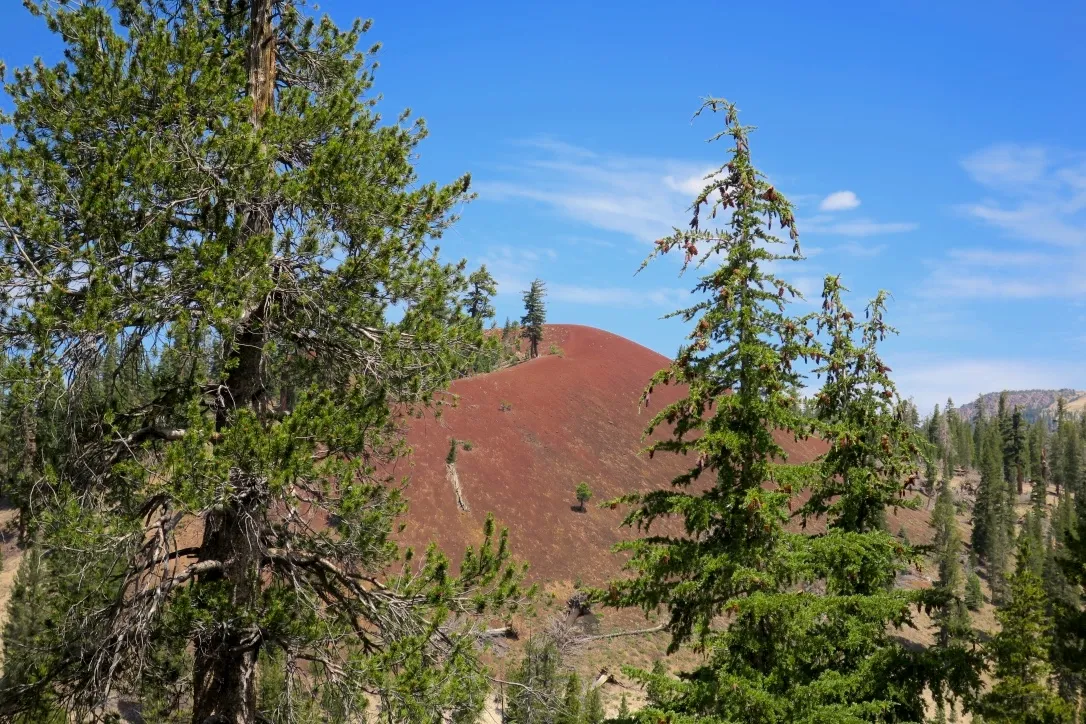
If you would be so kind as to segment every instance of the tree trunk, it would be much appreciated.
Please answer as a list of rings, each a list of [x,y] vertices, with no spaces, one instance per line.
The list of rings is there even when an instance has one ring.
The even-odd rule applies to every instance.
[[[254,624],[242,625],[235,621],[220,621],[212,631],[195,641],[193,723],[198,724],[254,724],[257,711],[257,661],[261,644],[261,632]],[[225,580],[230,596],[230,610],[243,614],[251,611],[260,598],[260,568],[263,513],[268,498],[265,481],[237,472],[230,481],[236,492],[233,504],[209,515],[206,521],[201,551],[203,559],[224,561],[223,572],[201,576],[201,586]]]
[[[29,403],[22,410],[21,420],[23,436],[23,457],[21,461],[22,490],[19,494],[18,541],[20,545],[26,545],[27,526],[33,505],[32,505],[34,469],[35,459],[37,455],[37,416],[33,403]]]
[[[206,516],[200,559],[222,561],[223,571],[202,576],[199,584],[224,583],[230,599],[230,610],[239,613],[238,620],[218,622],[218,626],[198,637],[195,642],[193,724],[253,724],[257,718],[257,664],[262,634],[255,625],[241,623],[258,603],[261,591],[260,569],[268,493],[265,480],[234,467],[230,473],[231,498],[224,506]],[[216,420],[219,429],[228,423],[229,407],[265,410],[268,401],[263,377],[267,303],[256,299],[254,307],[240,325],[231,354],[237,363],[226,380],[226,392]],[[249,42],[246,56],[247,92],[252,101],[251,123],[259,130],[266,114],[272,110],[275,86],[276,40],[272,19],[275,0],[249,0]],[[254,199],[247,208],[240,209],[247,237],[271,232],[271,212]]]

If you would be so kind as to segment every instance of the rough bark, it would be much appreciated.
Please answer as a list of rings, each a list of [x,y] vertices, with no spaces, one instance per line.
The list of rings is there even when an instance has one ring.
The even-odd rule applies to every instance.
[[[257,720],[257,661],[261,643],[261,631],[253,624],[236,621],[220,621],[216,628],[195,642],[193,722],[197,724],[251,724]],[[260,596],[260,566],[264,513],[267,501],[267,491],[263,480],[247,478],[238,472],[232,482],[236,494],[232,504],[209,515],[206,521],[201,554],[204,559],[224,560],[223,571],[201,575],[202,586],[224,581],[230,596],[230,610],[244,612],[252,610]]]
[[[230,500],[207,516],[201,548],[201,560],[223,560],[223,570],[202,576],[200,583],[210,585],[223,581],[230,597],[231,611],[249,612],[257,605],[260,594],[260,565],[267,501],[266,482],[241,470],[231,470]],[[257,663],[261,642],[260,630],[253,625],[236,620],[224,622],[195,641],[193,724],[253,724],[257,718]],[[226,424],[230,409],[249,407],[262,412],[268,403],[264,377],[265,355],[264,348],[267,304],[258,300],[238,331],[231,355],[237,363],[228,376],[217,422],[220,428]],[[249,7],[249,42],[247,54],[247,91],[252,102],[251,123],[259,129],[266,114],[272,110],[275,85],[276,41],[273,13],[274,0],[251,0]],[[256,201],[242,212],[247,237],[271,232],[270,213]]]

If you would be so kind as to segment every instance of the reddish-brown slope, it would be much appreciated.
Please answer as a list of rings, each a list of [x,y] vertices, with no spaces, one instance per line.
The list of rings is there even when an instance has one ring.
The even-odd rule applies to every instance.
[[[639,395],[650,376],[669,362],[666,358],[631,341],[597,329],[575,325],[549,325],[541,351],[556,345],[562,350],[498,372],[458,381],[451,386],[460,403],[437,418],[413,419],[407,438],[414,452],[398,464],[396,473],[409,476],[406,542],[420,546],[433,539],[451,554],[479,541],[485,515],[492,511],[500,524],[508,527],[514,555],[531,564],[533,579],[600,582],[618,572],[621,561],[609,551],[612,545],[634,533],[620,527],[622,510],[602,510],[593,503],[633,491],[644,491],[663,487],[690,462],[670,455],[650,460],[638,454],[649,411],[638,412]],[[470,442],[471,451],[459,450],[456,467],[469,512],[460,511],[444,465],[452,438]],[[791,462],[807,462],[823,452],[826,445],[814,439],[800,443],[781,437]],[[575,511],[574,489],[580,480],[588,483],[595,495],[585,514]],[[651,401],[654,411],[675,398],[676,390],[658,388]],[[914,542],[927,527],[912,519],[905,523]]]

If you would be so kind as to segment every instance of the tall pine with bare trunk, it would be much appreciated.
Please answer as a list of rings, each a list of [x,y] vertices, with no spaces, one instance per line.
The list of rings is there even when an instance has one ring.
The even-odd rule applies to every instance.
[[[290,721],[301,702],[322,702],[328,717],[357,715],[372,700],[387,720],[469,720],[481,710],[488,680],[475,655],[475,617],[515,596],[515,575],[493,526],[455,575],[438,552],[407,561],[388,537],[402,502],[381,471],[402,450],[399,419],[441,401],[436,395],[480,342],[481,324],[464,307],[463,264],[444,264],[433,245],[469,193],[466,175],[447,186],[419,182],[411,163],[426,127],[405,114],[387,124],[373,106],[373,53],[357,50],[367,26],[345,28],[308,16],[297,0],[124,0],[72,3],[27,2],[65,47],[64,61],[17,70],[10,85],[9,140],[0,154],[0,293],[6,305],[0,332],[8,358],[21,360],[41,395],[24,403],[29,411],[47,397],[74,411],[107,352],[124,361],[145,354],[149,384],[126,396],[107,388],[100,404],[61,421],[65,455],[38,461],[37,480],[49,504],[33,509],[53,612],[49,628],[35,639],[33,675],[2,682],[0,706],[8,718],[45,699],[80,717],[140,688],[142,674],[171,653],[192,653],[184,674],[193,721],[248,724],[266,716]],[[262,711],[259,680],[283,684],[274,712]]]

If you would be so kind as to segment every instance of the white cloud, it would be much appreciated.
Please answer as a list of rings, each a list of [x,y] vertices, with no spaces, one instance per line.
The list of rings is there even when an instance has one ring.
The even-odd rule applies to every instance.
[[[832,193],[825,197],[819,205],[819,210],[828,212],[841,211],[854,209],[860,206],[860,200],[854,192],[845,190]]]
[[[1086,374],[1080,365],[1054,363],[1046,359],[1003,360],[997,359],[917,359],[891,360],[892,374],[903,397],[913,397],[922,413],[944,403],[949,396],[959,404],[973,400],[979,394],[1006,389],[1047,389],[1068,387],[1082,389],[1086,383]]]

